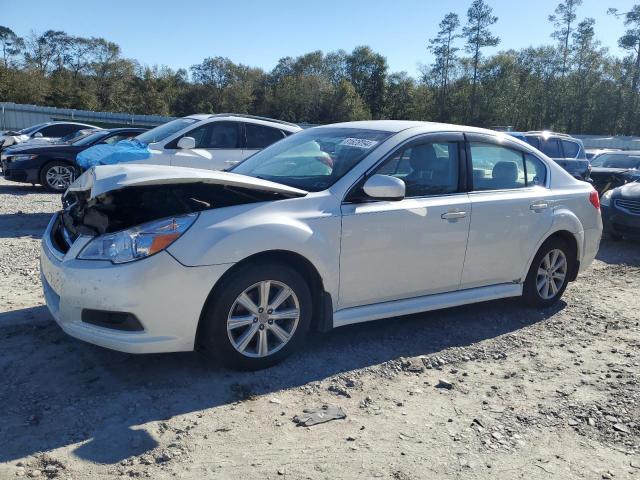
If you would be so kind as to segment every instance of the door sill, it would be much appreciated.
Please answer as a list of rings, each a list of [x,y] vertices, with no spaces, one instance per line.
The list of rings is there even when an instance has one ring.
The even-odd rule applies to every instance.
[[[380,303],[348,308],[336,311],[333,316],[333,324],[334,328],[352,324],[392,317],[407,315],[468,304],[518,296],[522,295],[522,284],[509,283],[462,290]]]

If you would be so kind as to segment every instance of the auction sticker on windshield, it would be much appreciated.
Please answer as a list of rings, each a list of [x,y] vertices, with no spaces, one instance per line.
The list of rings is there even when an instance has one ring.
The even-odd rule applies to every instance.
[[[358,148],[369,149],[375,146],[379,142],[373,140],[354,138],[346,138],[338,145],[356,147]]]

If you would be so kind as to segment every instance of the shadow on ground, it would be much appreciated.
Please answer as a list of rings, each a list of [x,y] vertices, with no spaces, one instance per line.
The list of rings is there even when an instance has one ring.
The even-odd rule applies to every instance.
[[[618,241],[614,241],[609,239],[603,238],[601,245],[596,258],[599,260],[608,264],[624,264],[636,267],[640,267],[640,241],[638,240],[625,239]]]
[[[514,331],[545,319],[564,307],[563,302],[548,310],[528,310],[516,299],[479,304],[472,308],[458,308],[340,328],[327,334],[312,334],[301,351],[280,365],[264,371],[247,373],[231,372],[206,362],[200,355],[193,353],[136,356],[110,351],[78,341],[65,335],[41,307],[24,312],[25,317],[36,317],[32,324],[9,322],[22,314],[16,312],[0,313],[0,339],[2,346],[0,357],[0,428],[0,462],[10,461],[33,454],[85,441],[75,452],[79,457],[99,463],[112,464],[153,449],[158,443],[140,425],[231,403],[253,395],[267,394],[321,380],[333,375],[373,366],[395,359],[439,352],[450,347],[467,346]]]
[[[43,233],[52,217],[52,213],[17,213],[15,214],[0,214],[0,238],[15,238],[24,237],[41,238]]]

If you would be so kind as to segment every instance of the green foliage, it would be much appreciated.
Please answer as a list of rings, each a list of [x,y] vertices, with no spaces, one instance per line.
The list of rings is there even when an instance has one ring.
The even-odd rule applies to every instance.
[[[562,0],[549,18],[555,29],[552,35],[555,44],[499,52],[487,57],[485,48],[498,45],[500,40],[490,29],[499,20],[485,0],[472,0],[463,29],[456,13],[448,13],[441,21],[436,36],[428,41],[427,48],[433,59],[416,80],[405,72],[389,73],[386,58],[365,45],[351,51],[311,52],[297,57],[283,57],[270,72],[237,63],[228,58],[211,56],[186,71],[140,65],[136,60],[124,58],[118,45],[103,38],[75,37],[61,31],[50,30],[21,38],[8,27],[0,27],[0,100],[71,108],[180,116],[202,112],[232,112],[258,114],[296,122],[325,123],[375,118],[414,119],[486,126],[511,125],[520,130],[547,128],[575,133],[640,134],[637,109],[640,92],[640,4],[625,12],[610,8],[609,13],[621,18],[624,28],[618,43],[627,56],[614,58],[597,40],[595,19],[578,17],[581,0]]]

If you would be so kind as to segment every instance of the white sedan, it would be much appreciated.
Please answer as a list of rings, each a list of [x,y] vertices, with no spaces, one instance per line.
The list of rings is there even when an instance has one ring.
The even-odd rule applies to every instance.
[[[597,193],[526,143],[497,132],[453,125],[402,121],[366,121],[316,127],[293,135],[256,154],[227,172],[145,165],[116,165],[91,168],[72,185],[64,196],[65,209],[52,218],[42,241],[41,268],[46,304],[61,327],[70,335],[101,346],[132,353],[186,351],[200,348],[231,368],[258,369],[275,364],[301,345],[309,328],[326,330],[344,325],[501,298],[522,296],[529,305],[544,307],[557,302],[570,282],[593,261],[598,249],[602,226]]]

